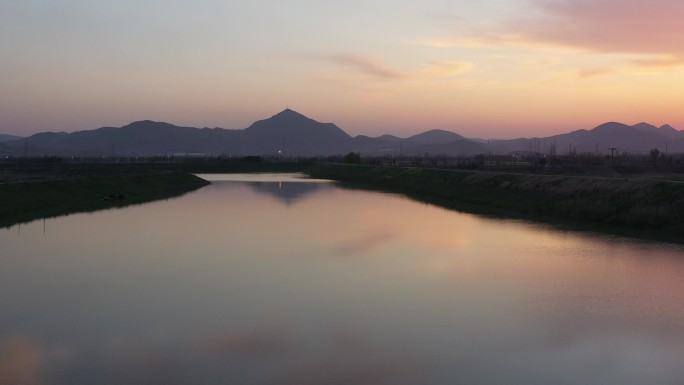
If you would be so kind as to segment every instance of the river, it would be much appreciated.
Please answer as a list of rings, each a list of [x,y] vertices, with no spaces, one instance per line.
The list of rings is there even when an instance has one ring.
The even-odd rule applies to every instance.
[[[201,175],[213,184],[177,198],[122,208],[40,220],[0,230],[0,384],[393,384],[496,385],[683,384],[684,378],[684,248],[676,245],[564,230],[523,221],[492,218],[447,210],[394,194],[342,188],[331,182],[304,179],[299,175]]]

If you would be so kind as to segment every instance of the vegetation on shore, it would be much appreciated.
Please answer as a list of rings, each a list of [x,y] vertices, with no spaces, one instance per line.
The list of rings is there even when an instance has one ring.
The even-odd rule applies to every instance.
[[[41,158],[17,162],[0,163],[0,228],[41,218],[119,207],[174,197],[204,186],[210,183],[191,174],[196,173],[246,173],[269,172],[302,172],[309,163],[265,162],[259,157],[228,161],[193,160],[180,162],[172,162],[146,159],[139,162],[68,162],[60,158]]]
[[[190,174],[178,172],[130,173],[109,174],[103,173],[98,174],[93,171],[91,175],[54,180],[49,180],[0,184],[0,228],[41,218],[63,215],[78,212],[84,212],[124,206],[173,197],[191,191],[209,184],[207,181]]]
[[[561,176],[449,170],[330,164],[315,164],[306,171],[313,177],[331,179],[360,186],[368,186],[380,189],[404,193],[433,201],[447,207],[461,207],[466,204],[532,217],[541,216],[554,220],[568,220],[607,226],[614,226],[672,237],[684,236],[684,183],[674,181],[576,176]]]
[[[0,198],[0,227],[44,217],[115,207],[161,199],[191,191],[209,183],[189,173],[305,172],[314,177],[340,181],[347,185],[402,193],[418,199],[461,210],[562,223],[569,221],[585,224],[599,231],[625,228],[632,235],[678,239],[684,235],[684,182],[641,178],[599,177],[421,168],[301,162],[243,161],[143,162],[117,163],[24,163],[0,164]],[[102,200],[108,194],[122,194],[124,199]],[[12,183],[17,177],[22,183]]]
[[[55,162],[26,162],[0,163],[0,183],[19,181],[33,181],[76,178],[88,177],[119,176],[164,172],[205,173],[240,173],[263,172],[301,172],[308,163],[302,162],[227,161],[205,160],[178,162],[157,161],[146,159],[139,162],[63,162],[58,157]]]

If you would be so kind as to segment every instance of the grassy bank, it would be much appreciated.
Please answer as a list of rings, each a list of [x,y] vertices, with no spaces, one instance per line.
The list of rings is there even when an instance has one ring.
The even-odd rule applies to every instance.
[[[79,177],[121,176],[159,172],[212,173],[244,173],[267,172],[300,172],[309,164],[303,163],[242,162],[238,161],[188,161],[186,162],[149,162],[103,163],[61,163],[0,163],[0,183],[16,180],[35,180],[60,179]]]
[[[314,177],[342,181],[348,185],[403,193],[414,198],[448,207],[467,211],[555,222],[570,221],[590,225],[594,230],[615,229],[627,229],[630,235],[648,234],[649,239],[658,234],[670,240],[684,241],[684,183],[642,179],[539,175],[489,172],[364,166],[331,164],[220,162],[184,162],[180,163],[122,163],[26,164],[0,165],[0,172],[38,182],[0,184],[0,227],[35,219],[74,212],[95,210],[145,202],[174,196],[203,186],[208,183],[188,173],[307,172]],[[108,194],[124,194],[124,200],[105,201],[101,198]]]
[[[308,165],[304,163],[286,163],[198,160],[200,161],[169,162],[81,163],[59,162],[33,162],[0,163],[0,228],[36,219],[78,212],[90,211],[141,203],[176,196],[209,184],[191,173],[245,173],[268,172],[300,172]],[[124,194],[124,199],[102,200],[108,194]]]
[[[403,193],[434,201],[444,206],[458,208],[465,204],[530,217],[541,217],[553,220],[568,220],[596,225],[610,226],[663,235],[669,238],[684,236],[684,183],[640,179],[559,176],[425,169],[319,164],[309,167],[308,173],[313,177],[331,179],[354,184]]]
[[[0,184],[0,228],[36,219],[78,212],[92,211],[115,207],[119,207],[177,196],[204,186],[209,183],[191,174],[179,172],[157,172],[137,173],[125,172],[117,173],[92,171],[90,175],[77,177],[73,174],[70,179]],[[106,200],[102,199],[109,194],[122,195],[123,199]]]

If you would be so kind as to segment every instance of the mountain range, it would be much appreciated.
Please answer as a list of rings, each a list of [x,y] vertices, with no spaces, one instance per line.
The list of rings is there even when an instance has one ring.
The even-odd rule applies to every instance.
[[[488,140],[467,138],[451,131],[431,130],[406,138],[389,135],[374,137],[360,135],[353,137],[334,124],[318,122],[290,109],[286,109],[270,118],[258,121],[244,129],[237,129],[180,127],[167,123],[146,120],[132,123],[122,127],[107,127],[70,133],[62,132],[44,132],[21,138],[0,135],[0,152],[29,156],[52,155],[63,156],[160,155],[183,154],[223,154],[239,156],[252,155],[292,155],[305,156],[346,154],[351,151],[373,156],[390,155],[471,155],[487,153],[503,154],[518,151],[527,151],[563,154],[572,151],[579,153],[610,153],[610,148],[622,152],[647,152],[654,148],[672,153],[684,152],[684,131],[679,131],[668,125],[657,127],[643,122],[632,126],[615,122],[604,123],[590,130],[580,130],[547,137],[504,140]]]
[[[0,143],[21,139],[21,137],[16,136],[12,135],[4,134],[0,134]]]

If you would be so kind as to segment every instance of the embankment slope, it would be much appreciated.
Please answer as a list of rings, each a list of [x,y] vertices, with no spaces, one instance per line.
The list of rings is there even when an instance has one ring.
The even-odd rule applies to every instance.
[[[119,207],[172,197],[194,190],[210,183],[191,174],[179,172],[158,172],[152,173],[93,176],[44,181],[0,184],[0,228],[40,218]],[[109,194],[121,195],[123,199],[106,200],[102,199]]]
[[[466,204],[529,216],[542,216],[550,219],[583,222],[598,225],[607,225],[665,235],[669,238],[684,236],[684,183],[647,179],[607,178],[575,176],[562,176],[426,169],[319,164],[310,167],[308,173],[315,178],[324,178],[408,194],[435,201],[444,206],[457,207]]]

